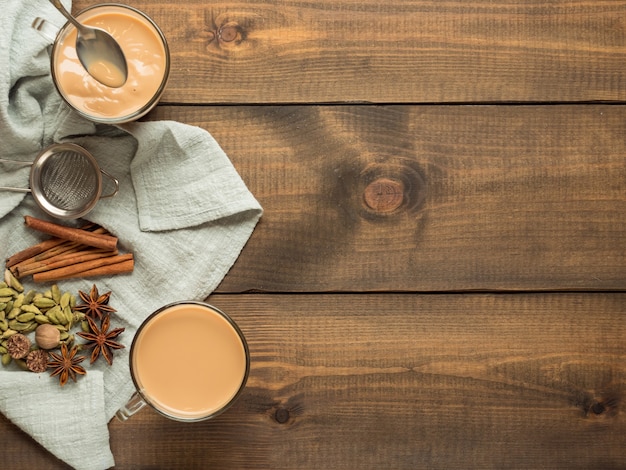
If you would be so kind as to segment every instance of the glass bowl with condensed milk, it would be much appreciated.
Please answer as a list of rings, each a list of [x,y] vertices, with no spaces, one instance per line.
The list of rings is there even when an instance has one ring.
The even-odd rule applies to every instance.
[[[120,124],[138,119],[148,113],[158,102],[165,88],[169,76],[170,60],[167,42],[162,32],[155,22],[142,12],[130,6],[120,4],[106,3],[87,8],[76,15],[79,22],[89,26],[103,29],[113,36],[120,45],[126,58],[128,69],[128,76],[125,84],[117,88],[107,86],[99,82],[88,73],[79,61],[76,51],[76,29],[69,21],[59,31],[53,44],[51,55],[51,73],[55,86],[65,102],[82,116],[94,122],[110,124]]]

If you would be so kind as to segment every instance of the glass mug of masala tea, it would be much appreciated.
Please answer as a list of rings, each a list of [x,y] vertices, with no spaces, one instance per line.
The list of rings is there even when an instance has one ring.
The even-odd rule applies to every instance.
[[[130,351],[130,365],[131,375],[137,391],[116,415],[123,422],[147,404],[163,415],[174,420],[190,422],[212,418],[229,408],[245,387],[250,367],[249,350],[243,334],[235,322],[225,313],[207,303],[192,301],[186,301],[166,305],[149,316],[139,328],[133,340]]]
[[[78,21],[88,26],[99,28],[108,32],[118,41],[125,56],[128,68],[128,77],[123,86],[116,88],[107,86],[99,82],[88,73],[78,59],[76,51],[76,29],[69,21],[60,30],[44,19],[38,17],[33,23],[33,27],[54,44],[51,53],[51,72],[54,83],[59,93],[67,104],[85,118],[95,122],[111,124],[118,124],[135,120],[145,115],[157,104],[165,88],[169,75],[170,61],[168,45],[162,32],[154,22],[142,12],[130,6],[104,3],[87,8],[76,15]]]

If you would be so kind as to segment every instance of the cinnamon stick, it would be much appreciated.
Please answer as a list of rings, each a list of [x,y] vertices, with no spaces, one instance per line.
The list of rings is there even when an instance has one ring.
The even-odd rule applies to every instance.
[[[134,268],[134,258],[132,253],[118,255],[74,264],[64,267],[34,274],[33,279],[34,282],[52,282],[64,279],[79,277],[85,277],[118,274],[124,272],[131,272]]]
[[[46,279],[44,281],[55,282],[61,280],[73,278],[84,278],[102,276],[110,276],[120,274],[129,273],[134,270],[134,260],[128,260],[113,264],[85,271],[66,274],[62,277],[57,277]],[[33,276],[36,282],[45,282],[35,278],[39,276],[45,273],[41,273]]]
[[[18,273],[23,270],[23,266],[42,261],[64,254],[68,254],[89,248],[88,246],[77,242],[74,242],[56,238],[63,243],[52,246],[48,249],[31,257],[11,266],[9,268],[14,275],[19,278]],[[96,226],[95,230],[91,230],[92,233],[107,233],[104,228]],[[94,224],[91,224],[87,227],[92,228]]]
[[[87,261],[95,260],[118,255],[118,250],[111,251],[99,249],[84,250],[74,251],[57,255],[41,261],[38,261],[23,265],[19,263],[16,267],[16,277],[19,279],[29,275],[64,267],[69,266]],[[79,245],[83,247],[84,245]]]
[[[9,269],[15,274],[20,267],[37,262],[39,262],[61,254],[78,250],[80,246],[84,247],[87,245],[82,245],[76,242],[71,242],[63,239],[61,243],[31,257],[11,266]]]
[[[67,241],[62,239],[56,238],[51,238],[53,239],[46,240],[25,249],[19,252],[14,254],[6,259],[6,267],[9,268],[15,265],[32,257],[40,254]]]
[[[113,236],[104,234],[99,234],[77,228],[68,227],[29,216],[25,216],[24,219],[27,226],[35,230],[60,238],[107,250],[116,250],[118,238]]]
[[[60,238],[51,238],[53,239],[46,240],[34,245],[14,254],[6,259],[6,267],[9,268],[17,264],[39,255],[45,256],[44,254],[48,252],[56,246],[66,244],[67,240]],[[90,222],[85,225],[80,227],[81,230],[86,230],[93,231],[93,233],[108,233],[105,229],[93,223]]]

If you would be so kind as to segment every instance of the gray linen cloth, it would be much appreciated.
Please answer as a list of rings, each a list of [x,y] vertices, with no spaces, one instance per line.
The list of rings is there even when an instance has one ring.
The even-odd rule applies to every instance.
[[[233,264],[261,216],[262,210],[216,141],[205,130],[174,122],[138,122],[117,127],[94,125],[69,110],[58,96],[50,78],[48,42],[29,26],[38,15],[61,25],[65,20],[46,0],[10,1],[1,2],[3,12],[0,19],[0,157],[31,162],[40,150],[55,142],[73,142],[82,145],[94,154],[101,167],[120,180],[120,192],[115,198],[101,200],[85,218],[102,225],[119,237],[121,250],[135,253],[136,264],[134,273],[106,278],[59,281],[61,291],[88,292],[94,282],[101,292],[113,291],[109,304],[118,310],[111,323],[127,329],[117,339],[128,347],[116,352],[112,368],[101,360],[92,365],[83,362],[89,372],[75,383],[70,380],[63,388],[47,373],[40,374],[21,371],[14,366],[0,367],[0,412],[59,458],[77,469],[104,469],[115,465],[109,445],[108,422],[134,392],[128,365],[128,351],[135,331],[145,317],[162,305],[179,300],[202,300],[212,292]],[[29,194],[0,191],[0,255],[2,259],[47,237],[24,226],[23,215],[46,218]],[[0,186],[27,186],[30,168],[0,164]],[[25,280],[25,287],[43,290],[50,287]]]

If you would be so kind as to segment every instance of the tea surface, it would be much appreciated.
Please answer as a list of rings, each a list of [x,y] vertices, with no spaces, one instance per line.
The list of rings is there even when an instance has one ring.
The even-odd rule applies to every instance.
[[[159,410],[174,417],[184,419],[197,419],[211,415],[229,403],[237,393],[245,377],[247,360],[244,346],[234,327],[222,316],[213,310],[199,305],[185,304],[172,307],[157,315],[142,328],[135,341],[132,354],[132,365],[139,391]]]

